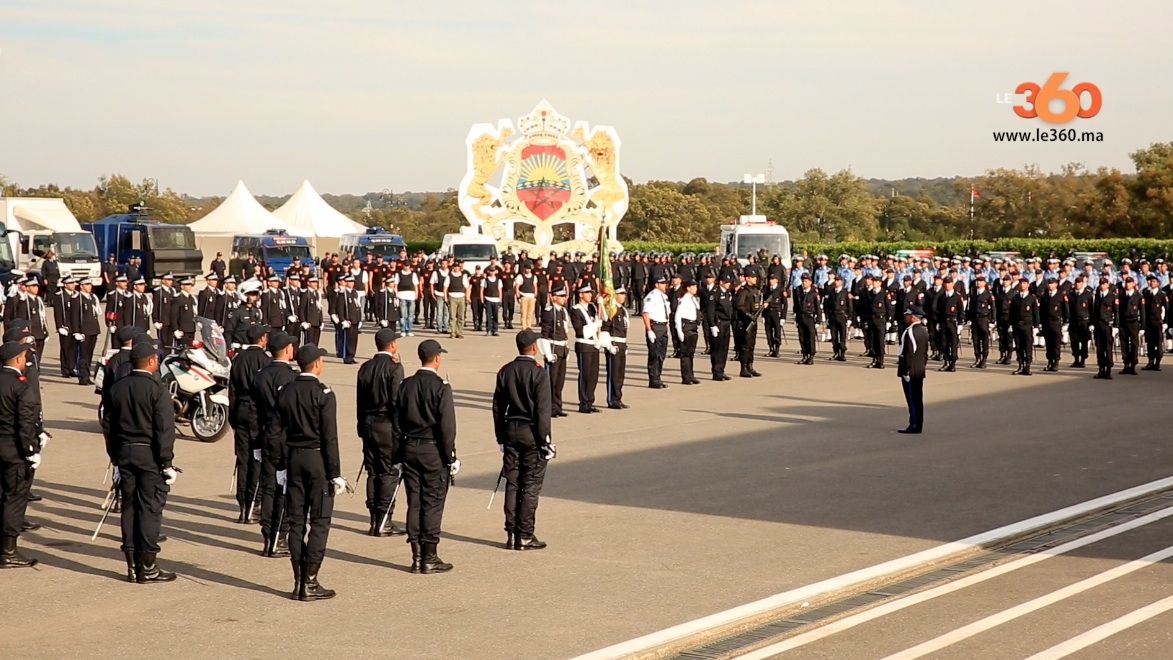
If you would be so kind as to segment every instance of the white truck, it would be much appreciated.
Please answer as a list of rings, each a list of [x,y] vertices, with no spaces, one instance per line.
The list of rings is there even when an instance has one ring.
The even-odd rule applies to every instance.
[[[478,266],[483,270],[489,263],[490,258],[499,257],[497,243],[489,236],[478,232],[476,228],[470,227],[461,227],[460,233],[447,234],[443,236],[439,254],[448,254],[463,262],[464,271],[471,273]]]
[[[96,278],[100,276],[101,260],[93,235],[89,232],[83,231],[79,222],[60,198],[10,198],[0,197],[0,220],[7,229],[7,238],[15,258],[15,267],[21,270],[39,270],[41,262],[48,250],[55,252],[62,278],[67,274],[79,278]]]
[[[722,254],[734,255],[742,266],[748,263],[747,256],[753,254],[759,257],[759,262],[766,263],[777,253],[788,270],[791,266],[791,246],[787,229],[761,215],[742,215],[736,224],[724,225],[720,226],[720,250]]]

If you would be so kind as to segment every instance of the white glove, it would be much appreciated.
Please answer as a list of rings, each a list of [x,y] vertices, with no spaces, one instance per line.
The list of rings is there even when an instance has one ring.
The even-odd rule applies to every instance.
[[[686,340],[685,339],[682,332],[677,332],[677,337],[680,342],[684,342]]]
[[[34,454],[27,457],[26,459],[30,464],[31,469],[37,469],[41,462],[41,457],[39,452]]]
[[[461,465],[460,459],[455,459],[450,466],[450,475],[455,476],[459,473]]]
[[[180,330],[176,330],[173,334],[175,338],[179,339],[183,338],[184,334],[184,332]]]
[[[287,318],[288,322],[292,323],[296,323],[298,318],[294,315],[289,315]]]
[[[612,354],[613,355],[617,355],[618,351],[618,346],[614,344],[613,344],[607,348],[608,352]]]
[[[46,432],[42,432],[38,435],[39,445],[41,450],[45,450],[44,449],[52,438],[52,436]]]
[[[86,336],[80,333],[75,333],[73,336],[74,339],[78,341],[84,341]]]
[[[58,333],[63,336],[67,336],[69,333],[68,328],[64,327],[60,327],[58,330]]]
[[[498,445],[499,452],[503,454],[505,450],[505,445],[500,443],[498,443],[497,447]]]
[[[555,459],[557,455],[557,449],[555,445],[551,443],[546,445],[542,449],[542,458],[547,461]]]
[[[903,382],[908,383],[912,380],[911,379],[910,375],[906,375],[902,377]]]
[[[554,354],[549,354],[545,356],[545,361],[548,363],[553,363],[557,361],[557,356]]]
[[[331,314],[331,319],[333,323],[337,324],[341,323],[337,314]]]
[[[158,330],[162,328],[162,324],[160,323],[156,323],[155,322],[154,327]]]
[[[112,325],[108,327],[108,332],[113,335],[116,331],[116,326]]]
[[[252,451],[253,460],[259,461],[262,460],[262,449],[256,449]]]
[[[233,350],[239,350],[241,346],[240,345],[240,344],[235,342],[231,344],[230,348]]]
[[[112,479],[113,483],[119,483],[121,478],[120,471],[118,466],[112,466]]]
[[[1119,329],[1113,326],[1112,331],[1112,335],[1113,339],[1117,338],[1119,333]]]
[[[287,470],[278,470],[276,473],[276,483],[280,486],[285,487],[287,482]]]
[[[381,320],[379,323],[380,327],[386,328],[389,325],[387,320]]]
[[[351,327],[351,323],[347,320],[348,321],[342,321],[341,326],[344,329],[348,329]]]
[[[309,329],[310,327],[310,323],[306,322],[302,322],[300,326],[304,329]]]
[[[646,333],[647,338],[650,343],[656,343],[656,333],[652,330],[648,330]]]
[[[335,487],[334,494],[337,495],[345,491],[347,487],[347,481],[342,477],[341,476],[334,478],[331,482]]]
[[[713,338],[715,338],[719,336],[719,328],[716,326],[711,326],[710,329],[710,333]]]
[[[162,472],[165,477],[165,484],[170,485],[174,484],[178,476],[178,472],[172,467],[167,467],[169,468],[164,468]]]

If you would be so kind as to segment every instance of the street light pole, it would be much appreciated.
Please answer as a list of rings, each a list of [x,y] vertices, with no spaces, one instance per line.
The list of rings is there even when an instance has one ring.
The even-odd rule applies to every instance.
[[[756,184],[765,184],[765,178],[764,174],[750,175],[752,174],[744,174],[744,182],[752,185],[752,210],[751,215],[756,216]]]

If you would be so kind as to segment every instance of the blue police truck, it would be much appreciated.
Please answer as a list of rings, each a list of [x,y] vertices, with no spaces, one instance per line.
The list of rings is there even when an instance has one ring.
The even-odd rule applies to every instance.
[[[129,213],[111,215],[92,223],[82,223],[82,229],[93,234],[102,259],[113,253],[120,267],[124,267],[131,257],[138,257],[143,265],[139,272],[151,287],[156,286],[161,275],[171,272],[178,278],[185,276],[198,277],[202,272],[203,256],[196,244],[194,233],[188,226],[165,223],[152,219],[141,205],[133,205]]]
[[[366,254],[372,254],[376,258],[381,255],[387,261],[399,260],[400,249],[406,251],[407,246],[401,235],[389,233],[381,227],[372,227],[367,229],[365,233],[347,234],[342,236],[340,240],[340,254],[352,254],[361,261],[366,261]]]
[[[260,234],[234,236],[229,266],[232,274],[249,276],[253,273],[242,273],[250,256],[259,264],[263,275],[274,273],[283,278],[296,258],[301,266],[309,265],[312,273],[314,264],[309,241],[305,237],[291,236],[284,230],[273,229]]]

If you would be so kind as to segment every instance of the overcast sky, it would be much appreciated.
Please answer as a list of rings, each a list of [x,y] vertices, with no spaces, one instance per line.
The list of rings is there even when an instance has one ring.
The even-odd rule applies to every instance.
[[[1033,163],[1050,170],[1070,161],[1131,169],[1127,153],[1156,141],[1173,141],[1172,2],[1053,1],[796,1],[594,0],[590,2],[363,2],[356,0],[202,0],[182,3],[151,0],[0,0],[0,174],[27,186],[47,182],[91,188],[103,172],[158,178],[162,186],[197,195],[226,195],[240,178],[257,194],[287,195],[306,177],[322,192],[437,190],[458,186],[466,167],[465,140],[470,124],[524,115],[545,97],[568,118],[615,126],[622,139],[621,169],[634,180],[694,178],[729,181],[774,164],[776,180],[796,178],[809,168],[850,169],[864,177],[950,176]],[[1072,72],[1065,86],[1089,80],[1103,91],[1100,115],[1064,126],[1103,132],[1103,144],[994,144],[991,131],[1050,128],[1039,120],[1021,119],[994,98],[1025,81],[1042,82],[1057,69]]]

